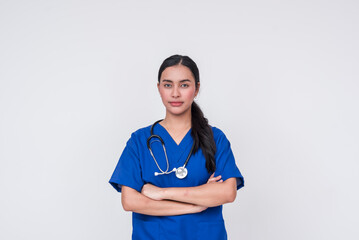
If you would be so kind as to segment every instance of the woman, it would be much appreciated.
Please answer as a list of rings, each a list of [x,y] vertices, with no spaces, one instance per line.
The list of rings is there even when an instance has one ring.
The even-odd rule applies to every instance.
[[[154,239],[189,240],[193,239],[218,240],[227,238],[222,212],[222,205],[234,201],[236,197],[236,191],[244,185],[244,180],[236,165],[229,141],[221,130],[215,127],[211,127],[199,107],[194,101],[200,87],[199,72],[195,62],[187,56],[174,55],[164,60],[159,70],[157,86],[166,110],[166,115],[164,119],[134,132],[129,139],[109,182],[117,191],[122,192],[122,203],[124,210],[133,212],[133,228],[132,239]]]

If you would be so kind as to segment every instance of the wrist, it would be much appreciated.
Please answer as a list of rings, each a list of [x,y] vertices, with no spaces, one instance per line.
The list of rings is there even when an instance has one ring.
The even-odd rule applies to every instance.
[[[171,200],[169,197],[169,192],[170,188],[162,188],[161,191],[161,195],[162,199]]]
[[[193,207],[194,213],[198,213],[203,211],[207,209],[207,207],[202,206],[193,204]]]

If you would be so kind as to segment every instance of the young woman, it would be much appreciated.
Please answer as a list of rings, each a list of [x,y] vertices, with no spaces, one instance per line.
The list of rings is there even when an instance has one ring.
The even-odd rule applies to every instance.
[[[157,87],[166,110],[165,118],[134,132],[128,141],[109,182],[117,191],[122,192],[122,203],[124,210],[133,212],[132,222],[133,226],[132,239],[139,240],[157,239],[164,240],[190,240],[194,239],[217,240],[227,239],[227,235],[222,214],[222,205],[234,201],[236,197],[236,191],[244,185],[244,180],[236,165],[230,144],[225,135],[220,129],[209,125],[201,110],[194,100],[198,93],[200,87],[199,72],[195,62],[187,56],[174,55],[164,60],[159,70]]]

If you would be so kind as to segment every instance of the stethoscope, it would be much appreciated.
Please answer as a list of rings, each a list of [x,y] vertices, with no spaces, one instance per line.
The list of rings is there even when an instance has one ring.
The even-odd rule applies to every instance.
[[[188,173],[186,166],[192,154],[194,147],[194,142],[193,144],[190,152],[187,157],[186,161],[182,167],[174,168],[170,171],[168,171],[169,169],[169,163],[165,146],[163,139],[158,135],[154,135],[153,133],[153,129],[156,124],[163,120],[157,120],[151,127],[151,135],[147,140],[147,146],[150,152],[150,153],[154,160],[160,172],[155,172],[154,175],[156,176],[160,175],[169,174],[173,172],[175,172],[177,178],[182,179],[186,177]],[[166,160],[167,166],[166,171],[163,171],[160,167],[152,151],[151,146],[150,140],[154,138],[158,139],[151,142],[160,141],[162,145],[164,152]]]

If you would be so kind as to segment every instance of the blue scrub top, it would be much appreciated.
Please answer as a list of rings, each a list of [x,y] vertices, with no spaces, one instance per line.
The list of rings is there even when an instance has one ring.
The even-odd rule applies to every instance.
[[[187,164],[188,176],[183,179],[178,179],[174,173],[155,176],[153,172],[160,172],[155,163],[147,147],[147,140],[150,136],[151,125],[133,132],[128,141],[109,182],[120,193],[122,184],[141,192],[143,184],[150,183],[161,188],[168,187],[190,187],[206,184],[211,174],[207,172],[205,165],[206,161],[201,149],[191,156]],[[211,240],[223,240],[228,239],[222,214],[222,206],[212,207],[200,213],[179,215],[175,216],[151,216],[133,212],[132,222],[133,228],[132,239],[137,240],[147,240],[151,239],[162,240],[184,240],[200,239]],[[237,178],[237,190],[244,186],[244,180],[237,166],[228,140],[223,132],[216,127],[212,127],[212,129],[217,150],[215,155],[216,165],[215,177],[221,174],[223,181],[233,177]],[[182,140],[178,146],[174,140],[162,125],[156,124],[153,129],[154,134],[158,135],[163,139],[166,149],[169,162],[169,171],[173,169],[182,166],[186,160],[192,146],[193,142],[190,129]],[[153,153],[161,169],[165,171],[167,167],[166,160],[161,143],[155,139],[150,140]]]

